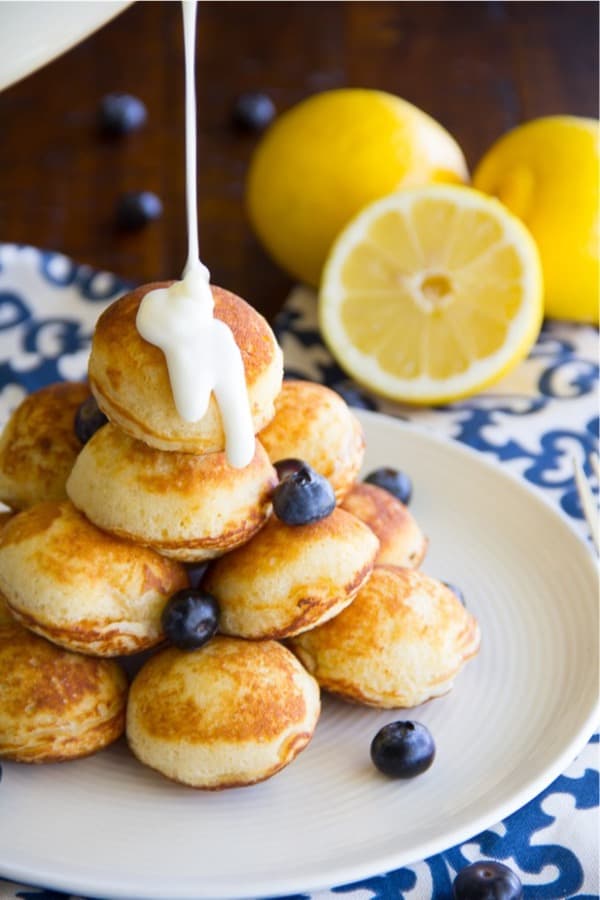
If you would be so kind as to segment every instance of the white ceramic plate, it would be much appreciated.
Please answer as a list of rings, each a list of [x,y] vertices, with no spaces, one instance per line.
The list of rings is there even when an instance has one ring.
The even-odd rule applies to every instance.
[[[340,884],[416,861],[467,839],[520,807],[553,780],[567,766],[592,733],[597,718],[598,618],[596,571],[587,549],[562,517],[520,481],[466,448],[386,417],[362,413],[368,444],[366,469],[389,463],[408,470],[416,483],[412,509],[431,540],[425,570],[463,587],[468,605],[481,621],[483,639],[480,655],[460,674],[451,693],[406,714],[365,709],[327,700],[313,742],[290,767],[262,785],[218,793],[201,793],[172,784],[136,763],[123,743],[86,760],[41,768],[6,764],[0,788],[0,874],[22,881],[101,897],[178,898],[260,897]],[[427,724],[436,739],[437,757],[430,771],[412,781],[396,783],[379,776],[369,763],[369,741],[383,723],[410,716]]]
[[[49,62],[105,24],[130,4],[132,0],[85,0],[38,2],[34,0],[0,0],[0,89],[4,88]]]

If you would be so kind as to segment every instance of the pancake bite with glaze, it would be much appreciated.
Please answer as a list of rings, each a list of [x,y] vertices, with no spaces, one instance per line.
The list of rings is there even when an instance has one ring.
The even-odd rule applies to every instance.
[[[103,532],[91,523],[68,501],[39,504],[14,516],[0,533],[0,589],[13,616],[29,629],[61,646],[96,656],[114,656],[135,653],[156,645],[163,639],[161,615],[168,598],[190,582],[183,566],[152,551]]]
[[[449,691],[463,666],[479,649],[480,633],[477,621],[444,584],[415,570],[390,566],[376,566],[369,580],[350,606],[333,620],[293,639],[290,647],[323,688],[350,701],[383,708],[413,707]]]
[[[275,416],[268,426],[258,435],[272,462],[290,458],[302,459],[331,483],[339,502],[356,481],[364,457],[365,441],[362,426],[340,395],[324,386],[313,382],[297,380],[285,380],[275,403]]]
[[[271,511],[271,493],[277,482],[276,474],[264,450],[257,440],[254,458],[247,467],[237,469],[229,465],[223,452],[200,455],[160,451],[132,438],[111,423],[99,430],[82,449],[68,482],[68,494],[75,506],[100,528],[153,549],[167,556],[186,562],[199,562],[214,558],[248,541],[265,523]]]
[[[274,516],[251,541],[211,564],[202,586],[218,600],[221,612],[219,628],[223,633],[251,639],[290,637],[314,627],[338,614],[349,604],[370,575],[378,547],[377,539],[371,530],[356,518],[337,507],[329,516],[307,525],[296,526],[286,525]]]
[[[288,649],[273,641],[250,642],[218,636],[197,651],[186,652],[171,648],[157,653],[144,665],[131,686],[127,711],[127,736],[131,749],[139,760],[169,778],[193,787],[213,790],[248,785],[267,779],[289,764],[310,741],[320,713],[319,686]]]
[[[77,409],[90,395],[89,386],[78,382],[63,382],[49,385],[27,396],[11,415],[0,437],[0,500],[13,509],[19,510],[47,500],[60,500],[66,498],[66,481],[82,445],[75,432],[74,422]]]
[[[161,450],[203,454],[224,451],[225,437],[218,405],[213,394],[206,414],[199,421],[189,422],[180,417],[174,403],[165,357],[160,349],[142,338],[136,326],[137,313],[144,295],[155,289],[169,287],[171,281],[142,286],[120,298],[99,317],[93,337],[89,368],[90,386],[100,408],[110,420],[131,436]],[[283,376],[282,353],[266,320],[241,298],[219,287],[211,286],[214,303],[214,316],[228,326],[241,353],[251,414],[256,434],[270,421],[274,413],[274,400],[280,390]]]
[[[0,620],[0,756],[14,761],[32,763],[55,762],[82,757],[100,750],[120,737],[124,730],[127,687],[126,677],[116,662],[89,657],[60,648],[13,622]]]
[[[380,546],[375,563],[413,568],[417,568],[425,557],[428,542],[408,508],[389,492],[371,484],[360,483],[354,485],[341,503],[341,507],[354,515],[371,528],[379,540]]]

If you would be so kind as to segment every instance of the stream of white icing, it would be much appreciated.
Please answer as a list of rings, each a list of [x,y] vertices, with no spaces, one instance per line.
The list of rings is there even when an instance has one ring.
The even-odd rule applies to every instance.
[[[214,302],[210,286],[210,274],[199,258],[196,178],[197,154],[195,76],[194,71],[197,0],[183,0],[185,63],[186,177],[186,196],[188,243],[188,256],[182,280],[174,282],[170,287],[153,290],[145,295],[138,310],[136,324],[141,337],[161,349],[165,356],[174,401],[179,417],[188,422],[198,422],[206,413],[213,392],[218,405],[225,434],[227,462],[238,469],[249,464],[255,453],[255,438],[241,353],[228,326],[214,316]]]

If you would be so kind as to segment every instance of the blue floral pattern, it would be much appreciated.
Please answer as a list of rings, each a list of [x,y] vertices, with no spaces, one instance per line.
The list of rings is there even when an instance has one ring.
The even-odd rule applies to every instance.
[[[547,322],[530,356],[498,385],[471,399],[435,408],[415,409],[375,398],[349,380],[324,347],[317,327],[315,296],[304,287],[293,290],[278,320],[276,330],[284,351],[287,375],[321,381],[340,391],[351,403],[413,421],[462,442],[499,461],[553,500],[573,520],[583,539],[589,540],[572,475],[572,455],[579,459],[590,476],[588,454],[598,446],[600,419],[598,413],[598,332],[593,327]],[[599,771],[598,738],[596,734],[564,774],[518,812],[463,844],[417,864],[360,881],[287,900],[323,900],[341,895],[357,900],[450,900],[455,874],[467,864],[481,858],[501,860],[518,872],[524,885],[524,900],[600,900],[598,878]],[[125,281],[74,263],[62,255],[0,243],[0,421],[4,421],[26,393],[54,380],[84,377],[91,332],[101,310],[129,286]],[[66,894],[0,881],[0,900],[57,900]]]

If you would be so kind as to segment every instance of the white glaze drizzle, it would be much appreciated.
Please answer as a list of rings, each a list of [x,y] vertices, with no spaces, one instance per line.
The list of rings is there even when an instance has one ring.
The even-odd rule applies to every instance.
[[[206,413],[213,392],[218,405],[225,434],[226,455],[229,465],[240,468],[249,464],[255,453],[255,438],[241,353],[229,327],[214,316],[214,302],[210,286],[209,271],[200,260],[198,237],[196,167],[197,163],[196,106],[194,65],[197,0],[183,0],[185,64],[186,176],[186,197],[188,240],[188,256],[182,279],[165,288],[156,289],[145,295],[138,310],[136,325],[141,337],[162,349],[165,356],[175,407],[181,418],[189,423],[199,421]]]

